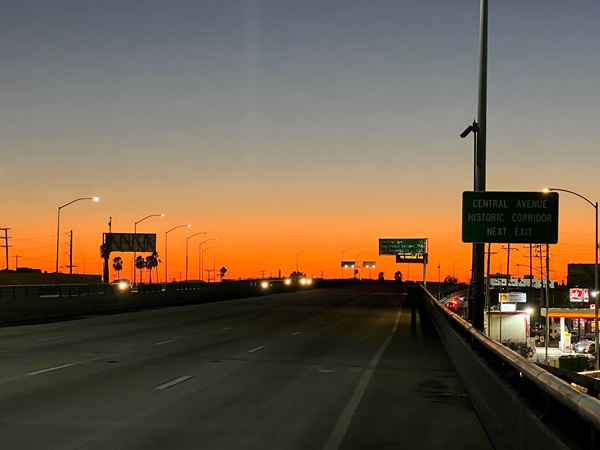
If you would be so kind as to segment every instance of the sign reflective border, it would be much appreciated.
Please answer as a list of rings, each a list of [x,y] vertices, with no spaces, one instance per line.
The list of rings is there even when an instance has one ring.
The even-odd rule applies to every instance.
[[[515,243],[554,244],[558,242],[558,192],[545,193],[541,192],[475,192],[469,191],[463,193],[462,241],[476,243]]]

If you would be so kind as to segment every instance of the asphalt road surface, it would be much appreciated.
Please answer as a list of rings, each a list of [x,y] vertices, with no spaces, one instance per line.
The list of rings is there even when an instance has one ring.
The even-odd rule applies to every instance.
[[[487,449],[492,447],[427,316],[419,315],[419,301],[408,288],[389,284],[348,289],[322,289],[192,306],[155,309],[123,314],[87,317],[61,322],[0,328],[0,449],[263,449]]]

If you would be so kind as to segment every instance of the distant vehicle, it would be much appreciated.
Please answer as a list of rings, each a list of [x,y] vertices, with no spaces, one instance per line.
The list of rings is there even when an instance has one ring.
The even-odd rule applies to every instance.
[[[464,315],[468,307],[468,301],[463,295],[457,295],[452,297],[442,300],[442,304],[447,308],[452,311],[460,315]]]
[[[117,292],[124,293],[129,293],[131,290],[132,284],[131,286],[131,281],[127,278],[116,278],[111,284]]]
[[[595,342],[587,339],[583,339],[573,345],[573,349],[576,353],[595,354]]]

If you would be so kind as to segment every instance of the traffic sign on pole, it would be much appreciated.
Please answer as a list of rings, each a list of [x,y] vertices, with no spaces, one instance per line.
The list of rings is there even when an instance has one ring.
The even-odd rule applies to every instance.
[[[558,242],[558,193],[554,192],[545,193],[539,192],[476,192],[468,191],[463,193],[462,241],[474,243],[513,243],[554,244]]]

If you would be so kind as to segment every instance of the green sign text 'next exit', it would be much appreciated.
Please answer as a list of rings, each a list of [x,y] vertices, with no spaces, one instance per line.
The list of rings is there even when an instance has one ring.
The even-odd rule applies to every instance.
[[[541,192],[476,192],[468,191],[463,193],[462,241],[474,243],[515,243],[554,244],[558,242],[558,193],[554,192],[545,193]]]

